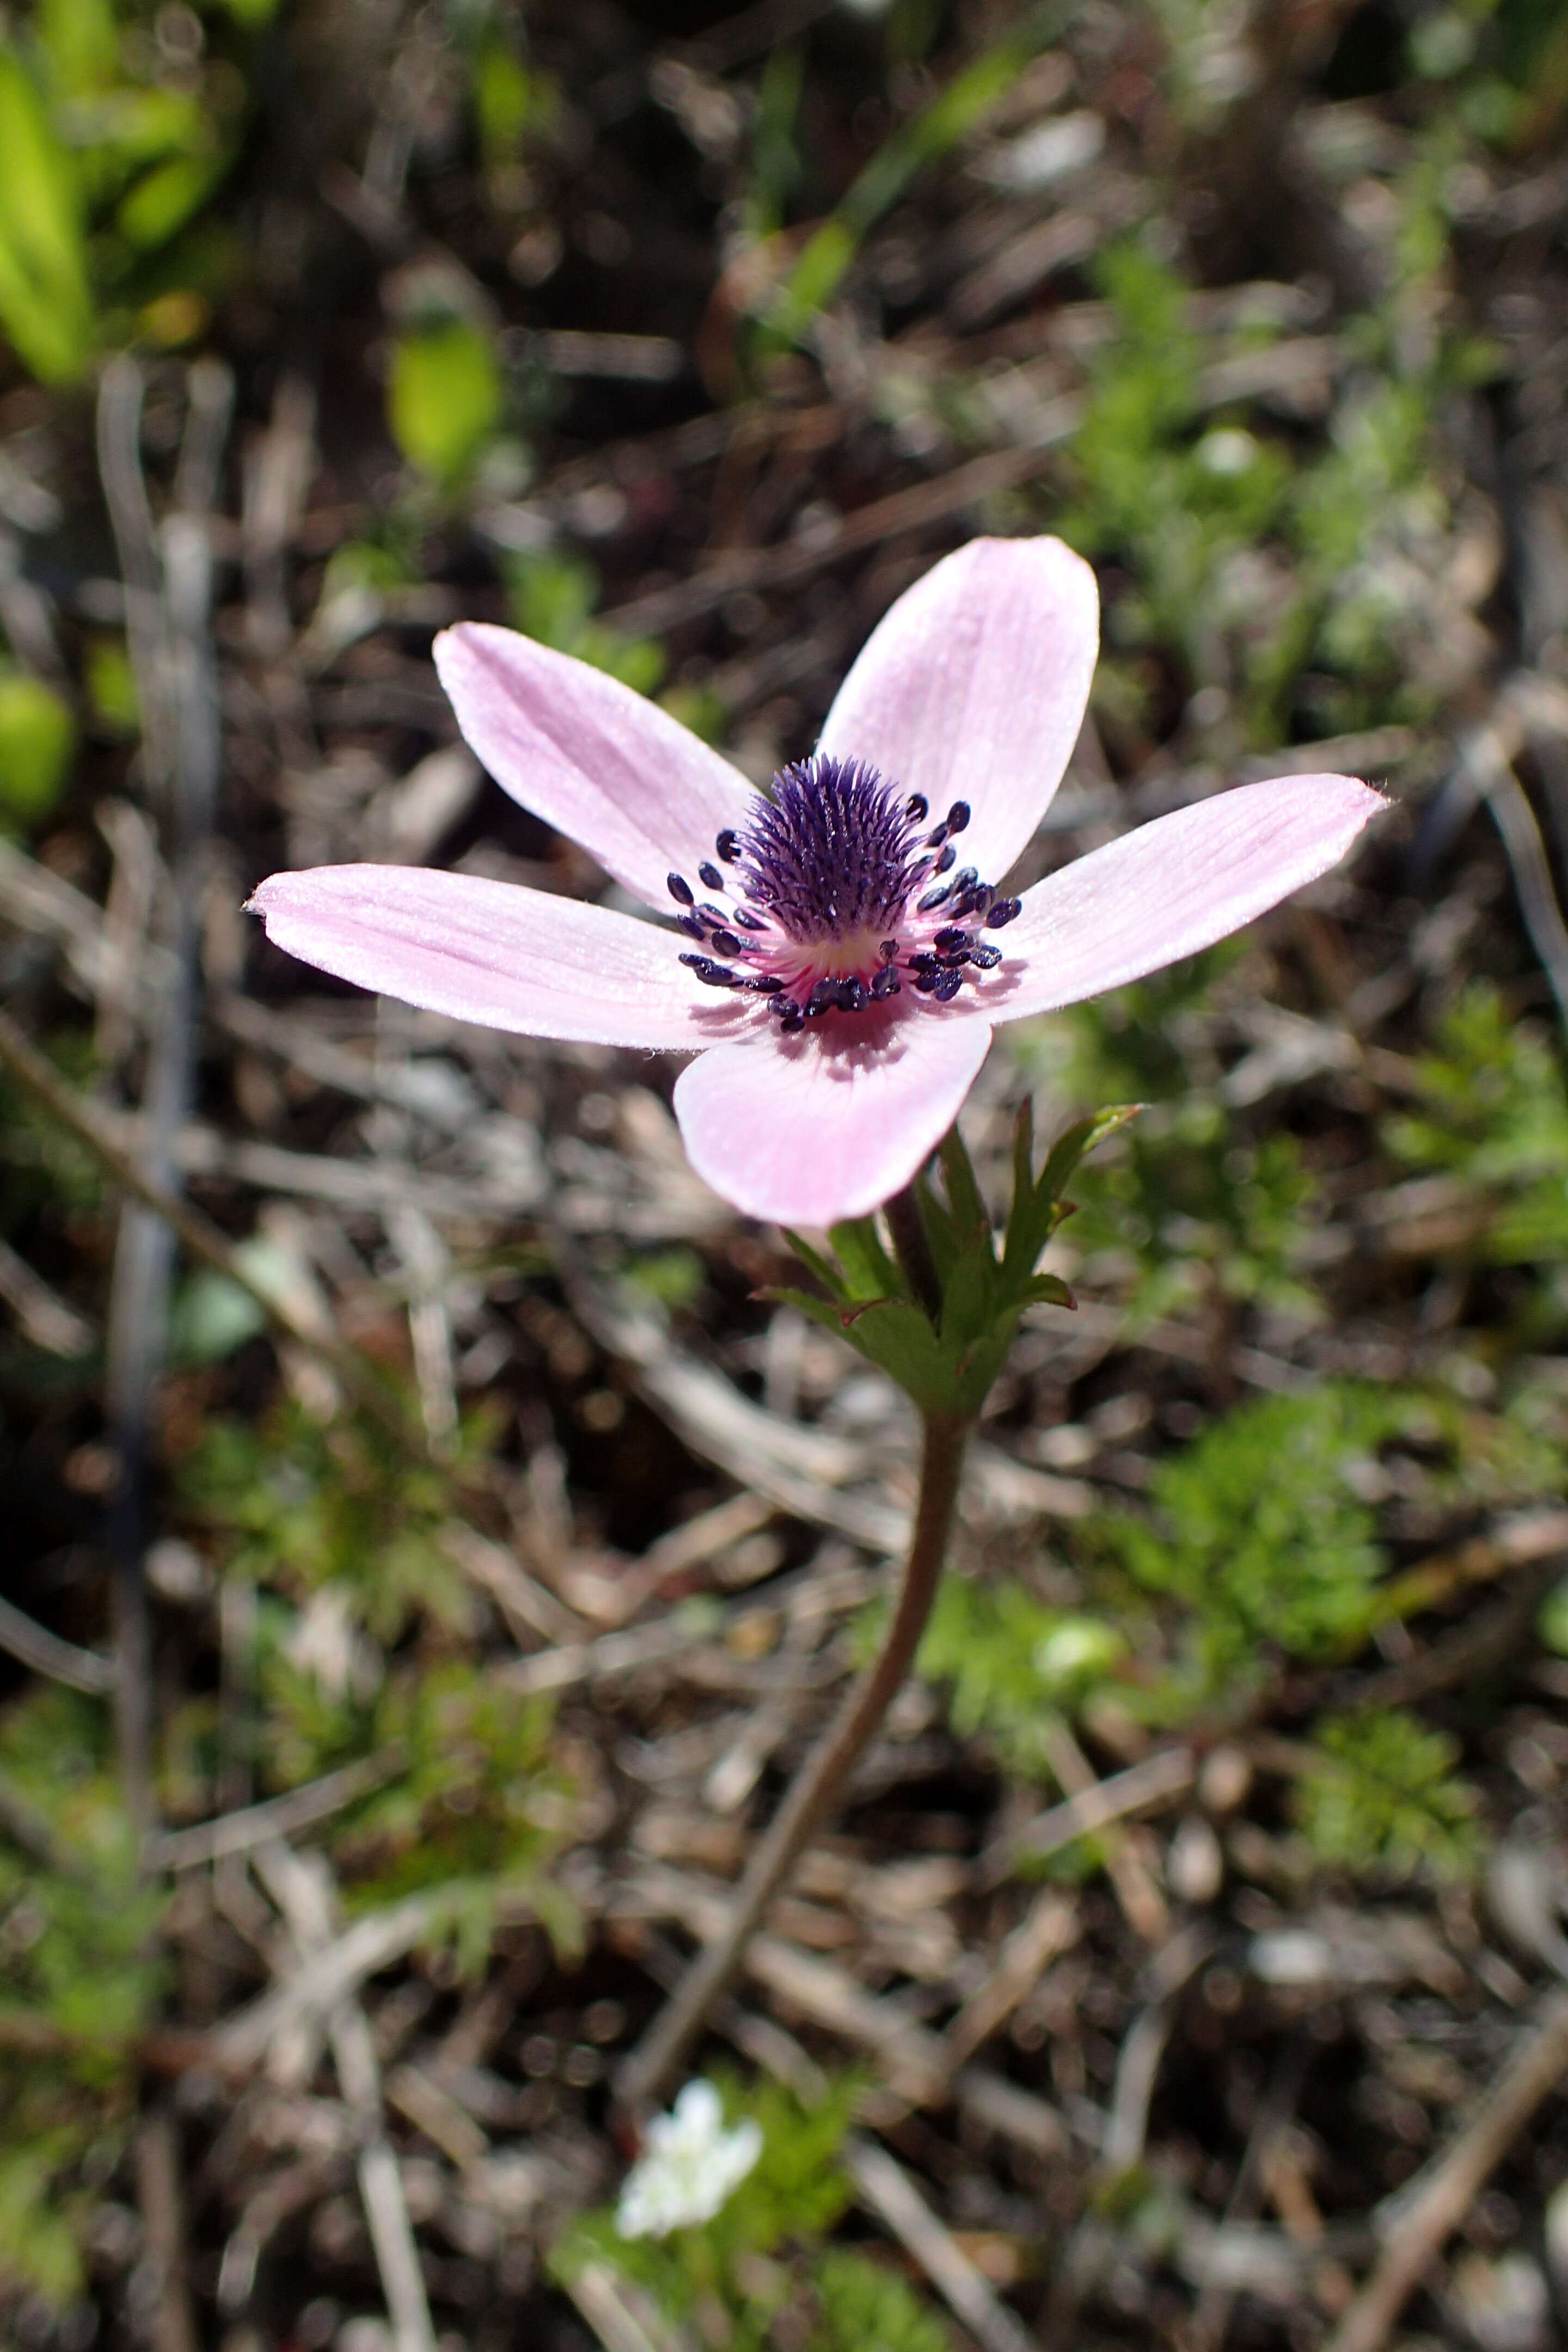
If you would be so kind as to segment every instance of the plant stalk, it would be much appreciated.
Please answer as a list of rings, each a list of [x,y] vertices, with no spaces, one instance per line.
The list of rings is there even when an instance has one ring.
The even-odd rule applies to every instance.
[[[853,1685],[826,1737],[799,1772],[741,1882],[724,1934],[701,1950],[621,2073],[616,2091],[624,2106],[634,2111],[664,2103],[714,2006],[737,1973],[746,1947],[801,1854],[835,1811],[855,1765],[908,1675],[938,1589],[952,1525],[968,1423],[928,1415],[923,1423],[920,1491],[914,1527],[889,1624],[877,1657]]]

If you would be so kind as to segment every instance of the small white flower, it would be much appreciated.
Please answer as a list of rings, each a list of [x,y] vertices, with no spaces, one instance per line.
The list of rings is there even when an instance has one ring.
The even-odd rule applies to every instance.
[[[665,2237],[677,2229],[710,2221],[758,2160],[763,2142],[759,2126],[751,2119],[726,2132],[719,2094],[708,2081],[697,2079],[681,2090],[670,2115],[658,2118],[647,2128],[646,2152],[625,2180],[615,2226],[622,2238]]]

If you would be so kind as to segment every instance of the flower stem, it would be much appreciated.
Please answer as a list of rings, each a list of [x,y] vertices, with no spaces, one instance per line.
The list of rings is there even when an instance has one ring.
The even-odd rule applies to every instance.
[[[952,1524],[968,1423],[928,1414],[923,1423],[920,1491],[914,1526],[891,1619],[879,1651],[849,1692],[827,1733],[795,1780],[741,1883],[723,1934],[699,1953],[649,2032],[623,2068],[616,2090],[623,2104],[631,2110],[663,2102],[716,2003],[739,1969],[745,1948],[801,1853],[834,1811],[855,1764],[910,1671],[938,1588]]]

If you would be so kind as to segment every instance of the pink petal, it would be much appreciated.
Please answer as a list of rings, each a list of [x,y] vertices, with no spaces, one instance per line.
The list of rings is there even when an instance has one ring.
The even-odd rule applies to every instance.
[[[588,850],[613,876],[655,908],[668,909],[668,872],[681,872],[700,897],[695,866],[713,857],[718,831],[744,824],[754,793],[736,770],[656,704],[599,670],[502,627],[466,623],[439,635],[434,647],[437,668],[466,739],[497,781],[515,799]]]
[[[275,944],[310,965],[372,990],[452,1017],[523,1034],[636,1047],[698,1049],[766,1018],[753,1004],[742,1005],[701,987],[678,960],[679,935],[605,908],[495,881],[411,867],[354,865],[275,875],[249,900]]]
[[[1233,790],[1147,824],[1055,873],[1025,894],[1021,917],[997,937],[1005,960],[984,992],[984,1012],[993,1021],[1016,1019],[1066,1005],[1110,990],[1214,944],[1337,863],[1370,818],[1386,806],[1381,795],[1356,780],[1333,774],[1275,780]]]
[[[819,748],[842,758],[859,757],[930,802],[933,824],[956,799],[967,802],[973,815],[959,845],[961,864],[975,866],[983,878],[999,885],[1042,818],[1071,755],[1086,705],[1098,647],[1098,592],[1092,570],[1057,539],[976,540],[940,562],[896,602],[862,650],[828,713]]]
[[[711,1050],[682,1072],[675,1088],[674,1106],[692,1166],[716,1192],[755,1218],[816,1228],[868,1213],[909,1181],[952,1123],[986,1054],[991,1031],[985,1019],[952,1017],[948,1009],[902,1005],[847,1019],[831,1017],[790,1038],[773,1029]]]

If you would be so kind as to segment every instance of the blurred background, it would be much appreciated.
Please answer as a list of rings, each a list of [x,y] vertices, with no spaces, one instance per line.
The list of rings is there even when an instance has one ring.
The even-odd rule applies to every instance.
[[[1020,2352],[1025,2346],[1545,2352],[1567,2340],[1568,1606],[1568,16],[1558,0],[756,0],[742,9],[653,0],[11,0],[0,23],[0,2335],[29,2351],[452,2352]],[[976,531],[1061,533],[1098,567],[1106,636],[1089,719],[1020,881],[1226,784],[1293,771],[1365,774],[1394,803],[1354,859],[1233,943],[1113,998],[1002,1033],[963,1124],[996,1201],[1022,1096],[1044,1135],[1107,1101],[1147,1108],[1086,1166],[1052,1263],[1079,1297],[1026,1329],[974,1446],[957,1558],[912,1681],[718,2020],[704,2061],[766,2153],[715,2222],[667,2241],[620,2240],[608,2086],[868,1642],[912,1496],[910,1408],[833,1337],[764,1295],[795,1264],[686,1169],[660,1060],[501,1037],[357,995],[268,950],[241,902],[271,870],[368,856],[602,897],[605,877],[499,791],[459,740],[429,658],[438,627],[501,620],[656,697],[760,782],[809,748],[847,665],[897,593]],[[124,1179],[188,1208],[178,1242]]]

